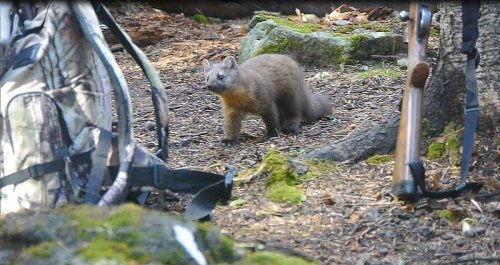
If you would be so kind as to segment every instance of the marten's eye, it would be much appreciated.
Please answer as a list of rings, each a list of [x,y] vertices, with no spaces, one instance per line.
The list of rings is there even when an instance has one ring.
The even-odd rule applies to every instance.
[[[221,74],[217,74],[217,79],[220,80],[224,80],[225,78],[225,76]]]

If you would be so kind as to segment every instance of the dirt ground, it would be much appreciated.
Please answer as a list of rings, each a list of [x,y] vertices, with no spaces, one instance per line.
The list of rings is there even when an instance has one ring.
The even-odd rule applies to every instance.
[[[390,195],[390,186],[393,161],[377,165],[369,165],[364,161],[354,164],[340,163],[339,170],[303,181],[300,185],[307,198],[298,205],[273,203],[264,196],[265,180],[261,178],[243,186],[235,187],[232,199],[244,199],[245,203],[237,206],[219,205],[214,211],[213,222],[227,235],[249,248],[283,251],[327,264],[499,264],[500,205],[498,196],[464,196],[456,199],[422,200],[414,204],[402,204]],[[201,25],[182,15],[168,14],[159,26],[163,35],[158,43],[142,47],[159,73],[169,98],[171,119],[168,163],[173,168],[188,168],[223,173],[226,165],[233,165],[242,170],[259,162],[266,151],[273,147],[292,156],[296,156],[344,137],[358,128],[373,127],[398,111],[405,79],[404,72],[393,63],[365,62],[354,65],[334,66],[327,68],[305,68],[307,80],[313,92],[328,95],[333,103],[333,114],[312,125],[303,125],[301,135],[287,135],[261,142],[266,129],[259,117],[249,117],[244,123],[239,145],[230,147],[222,146],[219,141],[222,136],[222,115],[218,97],[204,89],[204,76],[201,59],[217,61],[228,55],[237,56],[239,43],[245,32],[245,21],[222,21]],[[135,123],[134,128],[137,142],[152,151],[156,150],[153,112],[148,84],[129,55],[117,49],[115,55],[128,81],[133,102]],[[478,148],[471,176],[473,180],[487,182],[481,193],[499,192],[498,164],[500,159],[499,128],[495,131],[479,131]],[[452,185],[455,180],[446,173],[451,168],[445,160],[426,160],[429,175],[440,175],[443,185]],[[179,199],[171,194],[157,194],[149,207],[156,209],[177,212],[182,210],[171,205]],[[469,217],[475,232],[467,236],[462,230],[462,219]],[[442,209],[453,211],[459,218],[453,221],[439,216]],[[371,74],[368,67],[388,69],[397,75]],[[125,12],[116,14],[118,21],[124,14],[131,16]]]

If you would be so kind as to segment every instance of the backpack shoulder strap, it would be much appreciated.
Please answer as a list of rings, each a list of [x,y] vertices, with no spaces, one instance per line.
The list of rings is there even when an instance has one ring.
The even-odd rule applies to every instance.
[[[110,205],[122,200],[127,188],[127,182],[128,174],[132,165],[135,143],[133,138],[131,101],[126,81],[115,59],[109,50],[103,38],[93,6],[88,1],[69,1],[70,6],[81,29],[85,37],[101,61],[109,76],[116,95],[116,103],[118,111],[118,149],[120,163],[120,167],[118,175],[113,184],[100,200],[98,206],[105,206]]]
[[[150,62],[142,50],[136,46],[128,35],[117,23],[103,4],[99,2],[93,2],[94,8],[98,17],[110,30],[113,34],[121,43],[125,49],[134,59],[141,68],[143,72],[150,84],[155,117],[156,129],[158,144],[158,151],[157,155],[165,161],[168,156],[168,105],[167,96],[158,74],[156,70],[152,67]]]

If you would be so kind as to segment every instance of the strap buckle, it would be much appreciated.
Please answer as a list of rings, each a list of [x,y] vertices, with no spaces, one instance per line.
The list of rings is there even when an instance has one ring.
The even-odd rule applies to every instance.
[[[464,112],[467,113],[471,112],[478,111],[480,110],[479,106],[474,106],[472,107],[466,107],[464,108]]]
[[[167,178],[168,178],[168,168],[159,164],[156,164],[152,166],[153,172],[153,186],[159,189],[166,189],[168,186]]]
[[[224,191],[222,197],[221,195],[221,200],[223,203],[227,203],[230,199],[232,194],[233,180],[236,170],[234,166],[230,165],[229,164],[227,174],[225,175],[224,186]]]

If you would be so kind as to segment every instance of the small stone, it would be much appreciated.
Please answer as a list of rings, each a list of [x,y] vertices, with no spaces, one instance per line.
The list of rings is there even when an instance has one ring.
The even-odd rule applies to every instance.
[[[384,247],[380,247],[378,250],[379,253],[383,256],[387,255],[390,251],[388,248]]]
[[[412,218],[414,218],[415,217],[411,214],[407,212],[400,209],[395,209],[393,212],[394,215],[403,220],[408,220]]]
[[[419,230],[419,234],[425,238],[427,238],[431,235],[431,231],[430,227],[426,226],[423,226],[418,229]]]
[[[389,230],[388,230],[384,232],[383,235],[385,238],[390,239],[394,238],[396,236],[394,232],[395,231]]]
[[[407,58],[403,58],[398,60],[397,61],[397,65],[401,67],[402,69],[406,69],[408,66],[408,60]]]
[[[146,123],[145,121],[144,128],[148,131],[154,131],[156,126],[155,122],[151,121],[147,121]]]
[[[441,236],[441,239],[445,240],[449,240],[453,239],[454,236],[451,234],[445,234]]]
[[[302,18],[303,20],[303,22],[316,22],[320,21],[320,18],[314,14],[303,14]]]
[[[459,239],[461,240],[457,240],[455,243],[456,246],[459,247],[465,246],[468,242],[468,240],[464,239]]]
[[[350,24],[350,22],[345,20],[337,20],[333,22],[334,25],[339,26],[345,26],[349,24]]]

